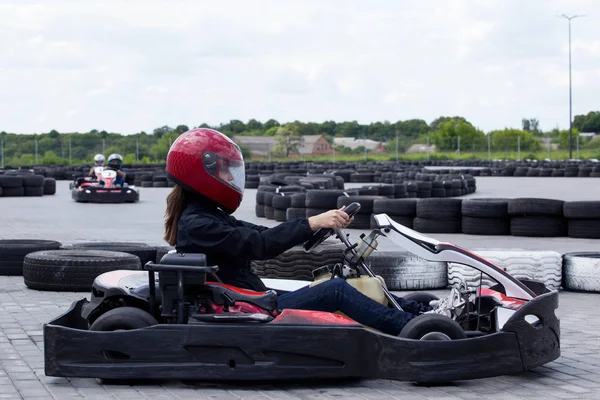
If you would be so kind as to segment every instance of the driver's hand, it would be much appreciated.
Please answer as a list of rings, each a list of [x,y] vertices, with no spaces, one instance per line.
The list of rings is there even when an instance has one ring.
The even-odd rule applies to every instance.
[[[318,230],[319,228],[334,229],[345,228],[352,222],[353,218],[349,218],[348,214],[341,210],[343,207],[338,210],[331,210],[324,213],[313,216],[308,219],[311,230],[314,231]]]

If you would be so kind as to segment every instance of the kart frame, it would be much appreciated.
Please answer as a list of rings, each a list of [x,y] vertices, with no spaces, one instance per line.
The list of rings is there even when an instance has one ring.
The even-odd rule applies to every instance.
[[[414,381],[422,383],[474,379],[522,372],[554,360],[560,356],[560,327],[554,310],[558,307],[558,291],[553,291],[539,295],[500,268],[474,254],[453,245],[437,241],[396,223],[383,213],[375,216],[379,231],[405,249],[427,260],[459,262],[476,268],[493,277],[504,287],[506,294],[526,301],[519,309],[513,310],[498,332],[455,340],[417,340],[401,338],[369,329],[346,317],[335,314],[300,310],[285,310],[270,322],[212,322],[161,324],[139,329],[109,332],[89,331],[87,320],[82,317],[82,307],[89,302],[86,298],[74,302],[66,312],[44,325],[44,344],[45,372],[47,376],[86,377],[109,379],[184,379],[217,381],[326,379],[331,378],[370,378]],[[525,318],[534,315],[538,324],[529,323]]]

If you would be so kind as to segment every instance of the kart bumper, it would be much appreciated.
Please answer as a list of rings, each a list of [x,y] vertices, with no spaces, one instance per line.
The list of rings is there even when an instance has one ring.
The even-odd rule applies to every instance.
[[[118,203],[135,202],[139,201],[139,193],[137,189],[133,187],[112,188],[108,189],[97,187],[84,187],[82,188],[76,188],[72,190],[72,198],[77,202],[106,203]]]
[[[444,382],[518,373],[554,360],[560,356],[559,335],[559,322],[554,313],[558,305],[558,292],[551,292],[536,298],[526,304],[505,323],[503,331],[485,336],[449,341],[424,341],[403,339],[373,331],[358,325],[316,325],[306,321],[291,321],[283,323],[200,323],[181,325],[161,325],[128,331],[100,332],[87,331],[87,321],[81,317],[81,308],[88,300],[83,299],[73,303],[69,310],[44,326],[45,372],[47,376],[100,378],[107,379],[185,379],[218,381],[229,380],[282,380],[336,378],[375,378],[422,382]],[[528,315],[536,315],[542,323],[535,328],[523,319]]]

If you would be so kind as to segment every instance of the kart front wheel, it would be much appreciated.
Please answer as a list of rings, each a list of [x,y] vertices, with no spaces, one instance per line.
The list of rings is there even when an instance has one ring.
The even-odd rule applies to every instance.
[[[91,331],[106,331],[129,330],[143,328],[158,324],[158,321],[151,315],[147,312],[138,308],[132,307],[117,307],[103,314],[93,322],[89,329]]]
[[[406,324],[398,336],[402,338],[421,340],[454,340],[467,338],[463,328],[457,322],[446,316],[438,314],[424,314],[414,318]]]

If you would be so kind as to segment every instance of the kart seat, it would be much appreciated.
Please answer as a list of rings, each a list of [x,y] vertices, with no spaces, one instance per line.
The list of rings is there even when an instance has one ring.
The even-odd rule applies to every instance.
[[[206,288],[210,290],[211,300],[220,305],[226,304],[230,306],[235,304],[237,301],[249,303],[268,311],[275,311],[277,308],[277,293],[273,290],[268,290],[265,292],[258,292],[240,288],[223,283],[211,282],[206,282]]]

